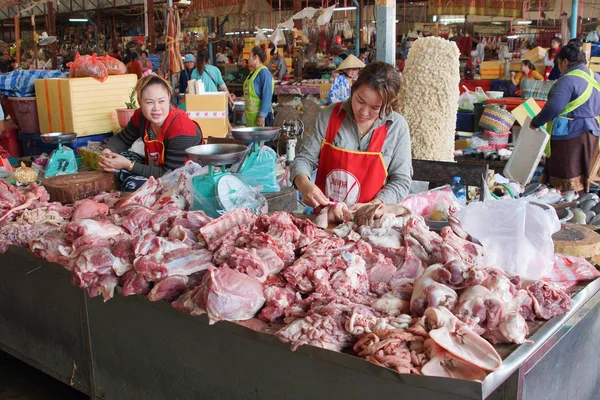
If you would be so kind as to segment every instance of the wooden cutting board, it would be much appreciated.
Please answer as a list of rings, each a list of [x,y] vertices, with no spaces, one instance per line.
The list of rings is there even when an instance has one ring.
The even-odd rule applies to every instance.
[[[591,229],[582,225],[570,224],[563,224],[561,230],[553,235],[554,247],[556,253],[586,258],[591,258],[600,255],[600,235]]]
[[[42,180],[42,186],[44,186],[50,195],[50,201],[54,201],[64,203],[73,203],[79,200],[93,196],[102,192],[111,192],[115,187],[114,174],[100,171],[91,171],[68,175],[60,175]]]

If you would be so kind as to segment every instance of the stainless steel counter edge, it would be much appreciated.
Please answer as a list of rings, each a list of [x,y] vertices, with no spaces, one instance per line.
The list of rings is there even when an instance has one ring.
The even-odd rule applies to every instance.
[[[535,343],[530,345],[526,344],[521,345],[504,360],[501,369],[489,374],[483,382],[483,398],[487,397],[503,383],[513,373],[523,365],[526,361],[546,344],[548,340],[560,330],[570,318],[580,311],[585,304],[600,290],[600,277],[590,283],[573,297],[571,309],[566,313],[560,316],[553,318],[545,323],[538,331],[533,334],[530,338]],[[559,332],[560,337],[555,340],[556,342],[570,330],[572,326]]]

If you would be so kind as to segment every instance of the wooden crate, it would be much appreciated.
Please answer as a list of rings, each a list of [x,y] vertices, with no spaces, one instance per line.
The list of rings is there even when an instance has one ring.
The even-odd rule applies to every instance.
[[[116,113],[116,108],[125,108],[125,104],[129,99],[129,95],[137,83],[137,76],[133,74],[109,76],[103,83],[93,78],[75,78],[37,79],[35,83],[37,107],[41,133],[60,132],[75,132],[79,136],[87,136],[112,132],[119,129]]]

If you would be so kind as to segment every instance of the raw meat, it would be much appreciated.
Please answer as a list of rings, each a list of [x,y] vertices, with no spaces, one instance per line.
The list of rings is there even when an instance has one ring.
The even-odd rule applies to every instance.
[[[68,264],[72,248],[68,241],[65,233],[58,228],[54,228],[37,237],[30,241],[29,247],[31,251],[36,257],[45,259],[49,262],[57,263],[64,266]]]
[[[152,301],[168,300],[177,297],[187,290],[189,278],[186,276],[176,275],[172,275],[174,276],[169,276],[162,279],[156,283],[148,295],[149,300]]]
[[[469,264],[461,259],[455,259],[444,264],[443,267],[438,270],[437,281],[453,289],[457,290],[476,285],[480,285],[488,276],[487,272],[484,270]]]
[[[83,219],[72,222],[65,226],[65,231],[71,240],[85,235],[91,235],[97,238],[110,238],[126,233],[123,229],[109,222],[99,221],[91,219]]]
[[[14,191],[10,190],[6,195],[4,209],[0,215],[0,223],[5,223],[11,220],[15,217],[19,215],[25,210],[29,208],[34,208],[38,206],[42,203],[47,203],[49,199],[49,196],[45,188],[34,183],[30,183],[26,190],[23,197],[16,196]],[[14,206],[14,202],[22,199],[22,202]],[[3,184],[3,189],[6,189],[7,184]],[[5,206],[12,206],[13,207],[7,207]]]
[[[256,216],[252,214],[249,210],[243,209],[236,209],[221,217],[207,224],[200,229],[200,234],[202,235],[210,249],[212,245],[222,237],[226,235],[228,231],[238,226],[250,224],[256,220]]]
[[[373,228],[366,226],[362,226],[357,230],[363,240],[375,246],[386,248],[397,249],[401,248],[402,236],[399,232],[391,228]]]
[[[412,313],[418,316],[422,316],[428,307],[446,307],[453,310],[458,299],[456,292],[452,289],[436,281],[438,271],[443,267],[440,263],[427,268],[422,275],[415,279],[414,284],[414,288],[410,303],[410,309]]]
[[[129,204],[138,204],[143,205],[147,207],[152,207],[156,202],[158,198],[161,188],[160,180],[156,180],[152,175],[139,189],[125,198],[118,202],[115,206],[116,210]]]
[[[225,265],[218,268],[210,266],[202,282],[204,302],[210,325],[222,320],[229,321],[246,320],[254,317],[264,304],[265,300],[263,293],[263,287],[261,283],[255,279],[247,275],[234,270]]]
[[[152,207],[158,209],[169,206],[173,206],[183,210],[189,209],[192,203],[192,194],[188,188],[187,179],[186,175],[181,174],[176,184],[172,188],[161,193],[156,202]]]
[[[87,219],[91,219],[97,216],[102,215],[107,215],[109,212],[109,207],[106,203],[102,203],[91,199],[85,199],[77,202],[73,205],[74,210],[72,216],[72,220]]]
[[[455,356],[440,346],[433,339],[427,339],[424,344],[429,361],[421,368],[421,374],[429,376],[434,376],[452,378],[475,381],[483,381],[486,376],[486,372],[482,369],[474,365]]]
[[[159,253],[155,255],[149,255],[138,258],[134,262],[134,267],[135,271],[149,281],[157,281],[167,276],[180,275],[189,275],[204,270],[215,265],[212,264],[212,253],[205,249],[197,250],[192,250],[184,247],[172,251],[165,254]]]
[[[309,345],[339,352],[344,348],[352,346],[354,339],[345,329],[342,323],[330,315],[312,314],[294,321],[280,330],[275,335],[284,342],[291,343],[291,350],[294,351],[301,345]]]
[[[151,291],[150,282],[146,281],[143,277],[134,270],[130,270],[123,275],[120,280],[120,284],[123,288],[122,292],[123,296],[128,296],[136,294],[142,295],[146,295]]]
[[[455,250],[456,250],[461,258],[469,263],[483,268],[487,266],[487,257],[484,249],[482,246],[461,238],[455,234],[450,227],[447,226],[442,229],[441,234],[443,241]]]
[[[537,281],[529,285],[526,289],[533,301],[533,309],[537,317],[543,319],[547,320],[555,316],[561,315],[567,312],[571,306],[571,299],[567,293],[562,289],[544,281]]]

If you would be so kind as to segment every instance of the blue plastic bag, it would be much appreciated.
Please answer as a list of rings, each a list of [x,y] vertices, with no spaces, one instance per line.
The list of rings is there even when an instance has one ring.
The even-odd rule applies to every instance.
[[[249,153],[244,160],[242,166],[238,172],[238,177],[245,183],[253,187],[262,186],[262,193],[275,193],[281,191],[277,181],[277,177],[276,173],[277,167],[276,161],[277,155],[274,150],[267,146],[263,146],[257,153],[259,154]]]

